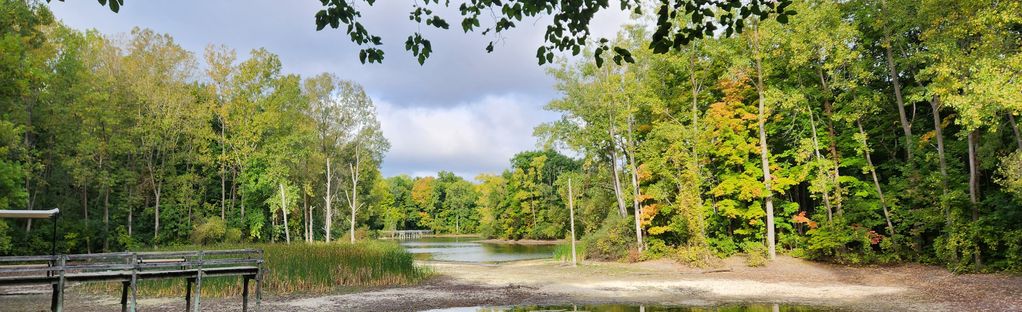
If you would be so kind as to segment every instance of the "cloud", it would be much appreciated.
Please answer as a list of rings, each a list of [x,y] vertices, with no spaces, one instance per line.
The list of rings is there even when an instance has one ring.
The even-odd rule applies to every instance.
[[[461,31],[456,8],[437,10],[453,25],[451,30],[440,30],[406,20],[412,3],[405,1],[378,1],[364,12],[366,29],[383,38],[386,57],[383,64],[360,65],[357,57],[359,48],[350,42],[343,29],[315,30],[314,14],[323,7],[316,1],[249,0],[243,1],[203,1],[199,0],[157,1],[130,0],[116,15],[94,1],[49,2],[56,17],[72,28],[95,29],[107,34],[125,33],[138,26],[169,34],[181,45],[200,57],[207,44],[223,44],[236,49],[243,60],[251,49],[264,48],[279,55],[285,72],[307,76],[328,72],[362,84],[378,104],[385,135],[393,145],[384,162],[384,174],[413,173],[417,175],[449,170],[470,178],[480,172],[498,172],[507,166],[509,158],[517,151],[534,148],[533,127],[541,122],[556,119],[554,115],[541,109],[543,105],[558,95],[553,85],[554,81],[537,62],[534,51],[543,41],[543,32],[551,17],[523,21],[499,38]],[[599,14],[592,24],[593,37],[613,37],[623,23],[630,21],[628,15],[612,7]],[[425,65],[420,65],[403,47],[404,39],[416,30],[432,41],[433,53]],[[492,54],[483,50],[488,42],[499,39]]]
[[[546,100],[513,94],[485,96],[475,101],[462,103],[451,107],[402,107],[377,99],[378,112],[384,134],[390,140],[392,147],[384,159],[383,172],[387,175],[412,172],[417,175],[433,175],[440,170],[452,171],[467,178],[471,178],[482,172],[498,173],[507,167],[511,156],[521,151],[535,148],[535,142],[531,135],[533,128],[540,123],[551,121],[557,118],[555,114],[541,111]]]

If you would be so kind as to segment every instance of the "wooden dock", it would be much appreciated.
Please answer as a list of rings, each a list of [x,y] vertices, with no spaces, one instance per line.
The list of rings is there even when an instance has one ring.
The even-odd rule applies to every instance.
[[[69,282],[118,282],[122,284],[121,301],[122,311],[136,311],[138,281],[145,280],[181,278],[185,280],[186,298],[186,310],[200,311],[200,296],[203,278],[239,275],[243,280],[242,311],[248,311],[249,285],[251,280],[255,280],[256,307],[261,304],[261,284],[263,277],[263,251],[254,249],[233,250],[160,252],[134,252],[33,256],[0,257],[0,286],[17,285],[52,285],[51,311],[63,311],[64,290]]]
[[[387,239],[409,239],[420,238],[425,236],[432,235],[433,231],[431,230],[400,230],[396,231],[380,231],[380,238]]]

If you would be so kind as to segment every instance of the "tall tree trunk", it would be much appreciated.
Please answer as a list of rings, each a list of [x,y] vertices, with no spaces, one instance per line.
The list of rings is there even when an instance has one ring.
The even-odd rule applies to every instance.
[[[221,210],[221,219],[225,221],[226,201],[226,158],[225,154],[226,148],[225,132],[226,124],[223,117],[221,115],[220,122],[221,120],[220,129],[221,151],[220,160],[221,166],[220,170],[221,198],[220,202]]]
[[[811,108],[809,108],[808,111],[810,119],[812,134],[812,139],[814,147],[814,153],[818,163],[819,162],[822,163],[822,158],[818,141],[817,128],[816,129],[814,114]],[[830,200],[829,191],[825,188],[822,193],[825,205],[827,212],[828,222],[833,220],[833,211],[832,204]],[[828,177],[831,174],[827,173]]]
[[[1018,124],[1015,119],[1013,114],[1008,112],[1008,116],[1011,128],[1012,128],[1015,139],[1019,149],[1022,149],[1022,134],[1018,128]]]
[[[104,192],[104,215],[103,219],[104,225],[104,238],[103,251],[109,251],[109,239],[110,235],[109,230],[109,208],[110,186],[106,185]]]
[[[913,145],[911,125],[908,121],[901,89],[901,85],[897,70],[893,59],[892,48],[892,43],[890,39],[890,35],[885,33],[884,37],[885,55],[886,63],[894,91],[897,106],[902,129],[904,133],[906,146],[906,161],[911,163],[913,156]]]
[[[620,182],[620,174],[618,166],[618,151],[616,145],[616,138],[617,136],[614,125],[614,119],[610,118],[609,128],[611,149],[611,164],[613,176],[613,186],[620,216],[627,216],[626,206],[623,195],[623,191]]]
[[[641,196],[640,187],[638,179],[638,168],[634,159],[635,145],[633,131],[633,127],[634,119],[630,114],[628,117],[628,144],[629,150],[626,154],[629,163],[631,167],[631,180],[633,188],[633,205],[636,237],[637,241],[637,248],[639,252],[642,252],[644,248],[641,224],[642,209],[641,206]]]
[[[831,101],[833,95],[822,69],[817,68],[818,74],[820,78],[822,88],[824,89],[825,97],[823,102],[825,118],[827,123],[828,133],[830,137],[829,146],[830,155],[833,166],[832,178],[834,187],[834,204],[837,210],[837,214],[843,214],[843,193],[840,181],[840,156],[837,147],[837,136],[833,121],[833,104]]]
[[[937,145],[938,156],[941,176],[941,181],[942,193],[945,198],[948,192],[948,178],[943,131],[942,119],[940,112],[941,104],[938,96],[935,95],[931,98],[930,103],[933,115],[934,129]],[[945,224],[951,224],[951,217],[950,210],[945,203],[946,199],[941,197],[940,204],[945,217]]]
[[[867,143],[867,137],[860,120],[855,120],[862,138],[862,146],[864,155],[866,159],[878,195],[885,219],[889,233],[892,237],[896,234],[890,217],[890,213],[887,206],[885,197],[881,188],[874,164],[871,159],[871,155],[869,151],[869,147]]]
[[[309,217],[308,210],[307,195],[302,192],[302,208],[303,218],[302,216],[303,224],[303,237],[306,242],[311,242],[309,235]]]
[[[968,155],[970,172],[969,179],[969,193],[971,206],[972,218],[973,223],[978,222],[979,216],[979,191],[978,187],[979,171],[977,155],[977,150],[978,130],[972,130],[968,135]],[[974,255],[975,265],[978,270],[982,265],[982,258],[980,252],[979,242],[975,242]]]
[[[570,176],[567,183],[568,189],[569,212],[570,218],[571,244],[572,256],[572,263],[573,267],[577,266],[576,245],[575,220],[574,219],[573,198],[574,198],[571,180]]]
[[[696,55],[695,44],[691,45],[692,53],[689,59],[690,70],[689,75],[692,97],[690,115],[691,113],[692,143],[693,162],[691,170],[695,171],[693,184],[695,189],[695,193],[696,202],[693,209],[695,213],[690,214],[700,222],[695,226],[698,227],[697,231],[689,231],[695,234],[690,238],[690,242],[694,241],[694,245],[701,246],[705,246],[705,236],[706,236],[702,213],[703,195],[702,191],[701,160],[699,154],[699,145],[701,137],[699,129],[699,118],[698,99],[700,88],[696,80],[695,74],[696,62],[695,64]]]
[[[756,85],[758,96],[758,123],[761,159],[765,192],[765,201],[767,225],[767,242],[769,259],[773,261],[776,257],[776,253],[772,183],[769,160],[769,150],[767,142],[767,137],[765,129],[766,115],[765,101],[764,97],[765,93],[761,60],[759,31],[758,24],[755,24],[753,35],[753,49],[757,78]]]
[[[290,232],[288,222],[288,214],[287,216],[288,204],[286,198],[286,194],[285,187],[283,183],[279,183],[280,194],[281,198],[281,209],[282,213],[284,230],[286,242],[288,245],[291,242],[290,237]]]
[[[85,241],[86,249],[87,253],[91,253],[91,243],[90,222],[88,207],[88,183],[84,183],[82,187],[82,204],[84,216],[83,220],[85,227]]]
[[[331,240],[331,230],[333,217],[332,216],[332,201],[331,197],[332,191],[331,185],[332,179],[331,165],[331,161],[329,157],[327,157],[326,162],[326,181],[325,204],[324,217],[325,241],[329,243]]]
[[[155,244],[158,242],[160,225],[160,206],[162,189],[162,182],[155,182],[154,190],[155,202],[155,212],[154,219],[155,223],[154,230],[154,236],[153,243]]]
[[[352,239],[352,243],[355,243],[355,215],[359,208],[359,169],[361,166],[361,159],[359,156],[359,152],[358,145],[356,145],[355,152],[355,165],[347,164],[347,166],[351,167],[352,173],[352,195],[349,201],[352,205],[352,220],[350,232]]]
[[[127,185],[129,183],[125,183],[125,185],[127,196],[127,200],[128,204],[126,205],[128,209],[127,230],[128,236],[132,238],[133,232],[133,207],[131,204],[131,200],[133,193],[134,188],[132,188]]]

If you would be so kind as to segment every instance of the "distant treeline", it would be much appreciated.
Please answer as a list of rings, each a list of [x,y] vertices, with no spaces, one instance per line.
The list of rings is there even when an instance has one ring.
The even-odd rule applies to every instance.
[[[170,36],[136,28],[129,35],[112,37],[93,31],[79,32],[56,22],[45,6],[34,1],[5,0],[0,7],[0,190],[0,209],[61,209],[58,249],[67,252],[93,252],[193,242],[323,240],[353,231],[352,223],[364,224],[371,218],[366,200],[379,176],[378,166],[389,145],[380,130],[373,103],[360,85],[326,74],[305,78],[283,72],[279,57],[263,49],[253,50],[247,59],[239,59],[233,49],[211,45],[199,56],[180,47]],[[0,255],[48,253],[52,225],[50,221],[0,220]]]

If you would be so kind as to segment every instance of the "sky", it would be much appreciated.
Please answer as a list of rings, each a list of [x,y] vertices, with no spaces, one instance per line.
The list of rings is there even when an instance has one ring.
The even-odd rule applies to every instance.
[[[509,166],[509,159],[517,152],[538,148],[532,135],[534,126],[558,119],[558,114],[542,110],[545,104],[559,96],[545,66],[536,65],[535,51],[541,44],[548,17],[522,22],[518,28],[506,32],[499,38],[460,31],[457,10],[439,10],[452,25],[451,30],[441,30],[409,21],[407,17],[412,1],[377,1],[375,5],[364,10],[364,24],[370,32],[383,38],[385,58],[382,64],[361,64],[358,60],[358,49],[341,29],[315,30],[314,14],[322,8],[319,1],[228,0],[220,1],[183,0],[175,1],[126,0],[119,13],[113,13],[93,0],[67,0],[48,4],[56,17],[71,28],[96,30],[111,35],[129,33],[134,26],[172,35],[177,43],[200,58],[208,44],[221,44],[237,50],[240,59],[247,58],[248,51],[262,47],[280,56],[284,73],[296,73],[305,77],[325,72],[362,84],[374,101],[384,135],[391,143],[381,168],[384,176],[407,174],[414,176],[434,175],[443,169],[470,179],[481,173],[499,173]],[[598,15],[591,28],[595,36],[612,37],[628,19],[627,13],[612,9]],[[424,66],[420,65],[403,46],[404,39],[418,28],[432,43],[433,53]],[[499,39],[493,53],[486,53],[484,46],[493,39]]]

